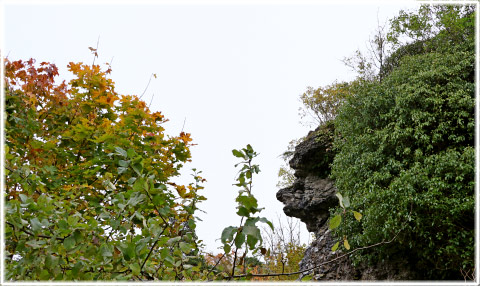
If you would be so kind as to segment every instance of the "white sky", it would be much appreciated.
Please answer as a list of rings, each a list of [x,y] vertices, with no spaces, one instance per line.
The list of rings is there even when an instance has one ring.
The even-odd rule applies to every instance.
[[[278,156],[286,150],[289,141],[306,135],[309,130],[298,122],[299,95],[305,91],[307,86],[317,87],[331,83],[335,80],[351,80],[355,75],[340,61],[347,56],[351,56],[356,49],[365,50],[366,43],[377,26],[377,14],[381,24],[398,13],[400,9],[415,7],[415,3],[405,2],[395,5],[380,2],[357,4],[334,4],[334,2],[316,1],[316,5],[293,4],[287,5],[251,5],[188,4],[174,5],[159,1],[153,5],[140,4],[122,5],[34,5],[16,5],[14,0],[4,4],[2,54],[12,60],[34,58],[38,61],[54,62],[60,68],[60,77],[70,79],[66,66],[69,61],[91,63],[93,58],[87,47],[95,47],[100,35],[98,64],[112,61],[112,77],[120,94],[142,94],[152,73],[156,74],[143,98],[148,104],[155,93],[150,110],[161,111],[170,121],[165,126],[167,133],[177,135],[185,122],[184,131],[191,133],[196,146],[192,148],[193,163],[184,167],[182,181],[189,180],[190,168],[202,170],[207,182],[202,194],[209,199],[199,206],[208,213],[199,215],[204,220],[198,224],[198,234],[211,252],[221,245],[218,240],[224,227],[239,224],[240,219],[235,213],[237,189],[232,185],[237,171],[233,165],[238,162],[232,155],[231,150],[241,148],[249,143],[260,155],[256,161],[262,171],[254,180],[253,192],[262,207],[267,208],[260,214],[276,222],[277,213],[283,215],[283,205],[276,200],[277,173],[282,161]]]

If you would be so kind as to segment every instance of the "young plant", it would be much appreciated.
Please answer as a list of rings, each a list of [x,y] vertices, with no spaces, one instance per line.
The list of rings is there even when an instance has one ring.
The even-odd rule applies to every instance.
[[[258,165],[252,164],[252,160],[258,155],[248,143],[247,147],[240,150],[231,150],[234,156],[243,160],[234,167],[241,166],[235,185],[240,188],[236,201],[238,204],[237,209],[237,213],[241,218],[240,226],[229,226],[224,229],[221,236],[221,241],[223,244],[225,254],[230,254],[233,245],[235,248],[232,269],[230,277],[235,275],[235,269],[237,261],[239,249],[244,248],[243,256],[240,258],[239,265],[245,262],[245,257],[249,250],[254,254],[261,250],[262,254],[266,252],[265,248],[260,247],[262,240],[260,229],[257,225],[258,221],[268,224],[273,231],[273,225],[270,221],[263,217],[254,216],[264,208],[259,208],[257,200],[252,193],[253,174],[258,174],[260,170]],[[246,272],[245,266],[243,271]]]

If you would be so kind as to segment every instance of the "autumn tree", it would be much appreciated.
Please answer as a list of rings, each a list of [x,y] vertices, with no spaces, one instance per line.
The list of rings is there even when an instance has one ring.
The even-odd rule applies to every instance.
[[[299,262],[303,259],[307,244],[301,242],[300,220],[292,217],[287,217],[284,223],[278,216],[274,229],[264,228],[265,243],[264,244],[267,251],[262,257],[265,262],[263,265],[257,267],[259,273],[289,273],[299,271]],[[275,276],[253,279],[256,280],[267,280],[271,281],[294,280],[298,279],[299,275],[285,276]]]
[[[151,112],[144,102],[134,95],[120,95],[115,91],[114,83],[109,77],[110,67],[104,72],[98,64],[90,66],[80,63],[69,63],[68,68],[75,77],[69,82],[54,83],[59,71],[54,64],[5,59],[5,176],[5,225],[6,280],[178,280],[195,279],[201,268],[192,259],[199,251],[198,239],[195,232],[197,204],[206,198],[197,194],[204,180],[195,171],[194,182],[186,186],[175,184],[173,180],[185,162],[190,160],[191,137],[187,132],[173,137],[165,135],[162,125],[168,120],[159,112]]]
[[[306,92],[299,96],[303,106],[299,109],[301,118],[309,117],[309,119],[313,119],[313,122],[307,122],[307,124],[314,124],[314,126],[322,125],[336,117],[338,109],[341,105],[350,95],[349,88],[349,84],[344,82],[335,82],[324,87],[320,87],[316,88],[308,87]]]

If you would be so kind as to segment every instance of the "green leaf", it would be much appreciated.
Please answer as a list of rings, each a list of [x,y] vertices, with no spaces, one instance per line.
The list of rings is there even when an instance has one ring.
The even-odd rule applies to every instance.
[[[116,148],[115,146],[116,154],[117,154],[124,157],[127,157],[127,152],[123,149],[122,148],[117,146]]]
[[[343,197],[343,204],[345,207],[346,208],[350,207],[350,201],[348,197],[346,196],[347,197]]]
[[[135,243],[132,242],[128,244],[127,247],[123,248],[122,251],[124,258],[124,259],[128,261],[134,258],[135,258]]]
[[[231,250],[231,246],[228,244],[224,244],[224,252],[228,254],[228,252],[229,254]]]
[[[62,229],[68,229],[68,223],[64,220],[63,219],[58,222],[58,227]]]
[[[132,188],[134,192],[139,192],[143,190],[144,188],[145,179],[141,177],[142,178],[138,178],[133,185]]]
[[[28,197],[24,194],[19,194],[19,196],[21,200],[22,203],[26,203],[28,201]]]
[[[235,238],[235,245],[237,248],[241,248],[241,247],[245,241],[245,235],[242,233],[237,233],[237,234]]]
[[[333,246],[331,250],[332,250],[332,252],[336,251],[338,248],[340,242],[338,240]]]
[[[344,240],[344,247],[348,250],[350,250],[350,246],[347,239],[345,237]]]
[[[181,240],[181,236],[177,236],[177,237],[170,238],[167,242],[168,245],[172,245],[176,243]]]
[[[307,275],[303,277],[302,277],[301,281],[309,281],[313,279],[313,275]]]
[[[36,232],[40,231],[42,229],[42,225],[38,219],[39,218],[34,218],[29,222],[31,222],[31,226],[33,231]]]
[[[359,221],[361,220],[362,216],[362,214],[358,212],[354,211],[352,211],[356,220]]]
[[[233,149],[232,152],[234,156],[240,158],[244,158],[244,154],[242,152],[235,149]]]
[[[165,236],[162,236],[162,237],[158,239],[158,246],[161,247],[167,243],[168,243],[169,237]],[[161,232],[160,231],[160,227],[158,227],[158,231],[154,231],[157,233]]]
[[[135,276],[140,274],[140,266],[138,262],[134,262],[136,263],[129,264],[129,268],[131,269],[133,275]]]
[[[45,258],[45,266],[50,269],[56,268],[54,267],[58,265],[59,258],[55,256],[48,254],[47,254]]]
[[[259,221],[260,221],[269,225],[272,230],[274,230],[274,226],[269,220],[264,217],[260,218],[259,217]]]
[[[332,230],[336,228],[340,225],[341,221],[341,215],[337,215],[330,220],[329,228]]]
[[[136,244],[135,250],[138,255],[140,255],[143,250],[146,249],[147,245],[147,243],[150,239],[149,237],[145,237],[147,238],[140,239]]]
[[[225,228],[222,232],[221,238],[221,242],[225,244],[227,241],[231,241],[233,240],[233,236],[236,231],[237,233],[237,227],[232,226]]]
[[[261,236],[259,228],[253,225],[245,225],[242,230],[242,231],[245,235],[249,235],[254,237],[258,239],[261,239]]]
[[[128,158],[134,158],[136,155],[136,153],[134,149],[131,148],[127,150],[127,154]]]
[[[126,182],[130,185],[131,185],[135,182],[137,178],[136,177],[132,177]]]
[[[180,242],[179,245],[180,250],[184,253],[188,253],[190,252],[192,248],[191,248],[190,244],[184,242]]]
[[[68,236],[68,237],[64,239],[63,244],[65,248],[65,249],[69,250],[73,248],[75,245],[75,238],[72,236]]]
[[[103,243],[100,247],[99,251],[101,256],[106,257],[112,257],[113,255],[112,251],[108,245],[104,244]]]
[[[247,217],[251,216],[250,215],[250,213],[247,208],[243,207],[240,207],[238,211],[237,210],[237,215]]]
[[[247,238],[247,244],[252,251],[255,247],[255,246],[259,240],[258,238],[254,236],[248,235]]]
[[[49,270],[44,269],[42,270],[41,271],[39,276],[39,280],[48,280],[52,277],[51,276],[48,271]]]
[[[143,201],[146,197],[145,195],[140,193],[141,192],[133,192],[128,202],[126,203],[129,205],[134,206]]]
[[[31,241],[27,241],[25,244],[33,248],[39,248],[43,246],[46,242],[43,240],[35,241],[37,240],[29,240]]]
[[[196,227],[195,221],[193,219],[189,219],[188,221],[188,225],[191,230],[194,230]]]
[[[239,204],[243,206],[249,210],[253,209],[258,207],[258,203],[255,197],[250,195],[246,196],[238,196],[236,199],[236,200]]]

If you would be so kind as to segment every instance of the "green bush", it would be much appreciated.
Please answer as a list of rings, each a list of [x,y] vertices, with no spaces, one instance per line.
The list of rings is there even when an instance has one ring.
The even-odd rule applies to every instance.
[[[348,236],[353,248],[389,240],[400,231],[396,240],[391,244],[384,245],[365,255],[373,261],[395,254],[407,255],[421,269],[425,269],[426,278],[461,278],[459,269],[471,270],[474,266],[474,174],[475,170],[474,155],[474,117],[475,97],[474,72],[475,55],[473,50],[458,49],[447,53],[430,53],[404,57],[399,65],[381,83],[363,82],[356,86],[353,97],[343,106],[335,121],[337,136],[335,146],[338,151],[332,166],[332,175],[336,180],[339,192],[350,197],[352,206],[364,215],[361,224],[353,220],[345,223],[336,231],[339,237]]]

